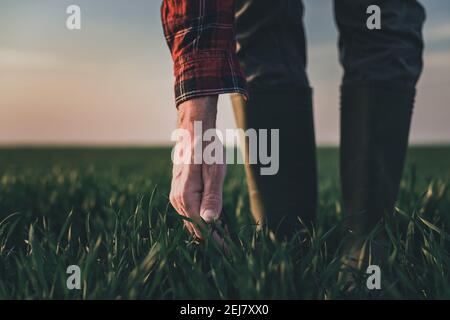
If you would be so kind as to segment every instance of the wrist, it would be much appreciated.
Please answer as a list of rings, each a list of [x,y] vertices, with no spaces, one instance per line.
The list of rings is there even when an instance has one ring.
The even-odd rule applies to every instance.
[[[213,128],[216,126],[217,110],[217,106],[218,96],[209,96],[190,100],[183,103],[179,105],[178,110],[178,127],[187,129],[192,128],[195,121],[201,121],[203,128]]]

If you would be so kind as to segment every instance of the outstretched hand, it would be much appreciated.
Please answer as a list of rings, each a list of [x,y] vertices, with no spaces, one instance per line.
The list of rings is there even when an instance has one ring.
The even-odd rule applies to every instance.
[[[192,222],[185,220],[185,227],[200,240],[205,238],[204,232],[208,224],[219,218],[222,207],[222,197],[223,185],[226,173],[226,163],[220,163],[207,164],[203,161],[199,164],[194,162],[195,151],[194,153],[195,144],[201,144],[201,151],[204,147],[201,137],[195,137],[194,132],[194,121],[201,121],[203,131],[216,127],[217,105],[217,96],[206,97],[190,100],[179,105],[178,110],[178,129],[181,129],[188,133],[188,138],[181,139],[177,142],[176,150],[181,156],[189,154],[190,161],[186,162],[174,161],[170,197],[170,202],[178,213],[189,218]],[[223,239],[219,238],[217,234],[213,234],[214,239],[224,246]]]

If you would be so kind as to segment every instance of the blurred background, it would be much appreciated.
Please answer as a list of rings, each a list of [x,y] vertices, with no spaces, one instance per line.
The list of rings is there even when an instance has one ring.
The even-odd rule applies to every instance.
[[[149,0],[38,0],[0,0],[0,145],[164,145],[170,143],[170,135],[175,126],[176,111],[173,100],[172,64],[162,33],[159,10],[161,1]],[[415,144],[450,144],[450,0],[421,0],[427,11],[425,69],[418,86],[418,93],[410,141]],[[310,79],[315,91],[315,116],[317,141],[323,145],[337,145],[339,138],[339,86],[342,71],[338,63],[337,48],[337,33],[335,28],[331,0],[305,0]],[[82,30],[72,32],[66,28],[66,8],[72,4],[80,5],[82,12]],[[222,129],[235,127],[228,97],[221,96],[219,123]]]

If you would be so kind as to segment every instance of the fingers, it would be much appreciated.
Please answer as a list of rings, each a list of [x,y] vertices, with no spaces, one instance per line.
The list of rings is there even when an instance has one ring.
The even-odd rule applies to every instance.
[[[226,173],[226,164],[217,164],[207,165],[203,164],[202,169],[203,185],[204,185],[200,209],[200,216],[208,223],[212,222],[219,218],[221,212],[222,206],[222,199],[223,185]]]
[[[184,223],[189,232],[201,239],[203,238],[201,227],[202,222],[199,214],[200,210],[201,194],[203,187],[201,165],[175,165],[173,169],[173,175],[170,196],[170,201],[175,209],[179,214],[189,218],[193,221],[191,222],[185,220]]]
[[[178,200],[179,199],[176,195],[175,188],[176,188],[172,183],[171,191],[169,197],[170,202],[171,204],[177,212],[179,214],[183,216],[187,216],[186,215],[182,209],[181,205]],[[183,221],[184,225],[189,232],[189,233],[194,233],[194,230],[190,222],[189,222],[185,220]]]
[[[187,230],[201,240],[204,240],[208,232],[212,231],[211,235],[213,239],[226,254],[228,255],[229,249],[223,236],[219,234],[217,230],[209,229],[205,223],[211,223],[218,219],[220,215],[222,207],[222,199],[223,185],[226,173],[226,164],[214,164],[210,165],[204,164],[199,166],[193,165],[174,167],[172,184],[170,196],[170,200],[175,209],[181,215],[190,218],[193,222],[184,221]]]
[[[199,239],[203,239],[202,224],[201,219],[199,215],[201,196],[201,192],[185,192],[181,194],[180,199],[181,205],[180,210],[182,210],[185,216],[191,219],[194,222],[185,222],[190,224],[191,228],[191,232],[195,234]]]
[[[182,201],[182,197],[178,195],[176,191],[172,192],[174,193],[171,192],[170,201],[172,205],[179,214],[188,218],[192,219],[190,215],[185,209],[185,203],[184,205]],[[187,229],[189,233],[194,235],[201,239],[202,237],[199,228],[196,228],[194,224],[192,222],[185,220],[183,220],[184,225],[186,229]]]

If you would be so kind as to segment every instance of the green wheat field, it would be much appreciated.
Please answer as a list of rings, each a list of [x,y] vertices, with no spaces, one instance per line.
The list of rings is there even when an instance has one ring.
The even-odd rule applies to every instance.
[[[368,235],[369,239],[382,229],[389,237],[389,252],[387,261],[382,265],[381,290],[367,290],[365,269],[354,273],[358,283],[353,291],[344,290],[339,276],[341,245],[348,236],[340,223],[345,216],[340,199],[338,151],[334,148],[318,149],[320,198],[317,223],[305,238],[296,237],[288,242],[273,242],[264,230],[257,233],[250,213],[242,165],[229,166],[224,193],[224,214],[228,221],[230,254],[225,256],[212,240],[196,244],[182,227],[182,220],[169,204],[168,197],[171,174],[170,148],[100,149],[0,149],[0,299],[350,299],[450,299],[450,147],[412,147],[409,152],[396,210],[384,224]],[[81,270],[81,290],[68,290],[66,268],[77,264]]]

